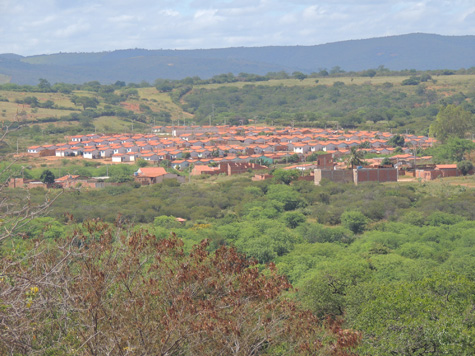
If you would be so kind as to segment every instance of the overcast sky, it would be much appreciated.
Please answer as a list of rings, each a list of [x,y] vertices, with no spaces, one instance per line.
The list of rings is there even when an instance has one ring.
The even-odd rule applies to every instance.
[[[448,35],[475,35],[475,0],[405,0],[330,0],[322,1],[300,0],[82,0],[0,0],[0,53],[15,53],[23,55],[45,54],[63,52],[85,52],[132,48],[169,49],[218,48],[240,46],[292,45],[313,45],[345,40],[386,36],[418,32]]]

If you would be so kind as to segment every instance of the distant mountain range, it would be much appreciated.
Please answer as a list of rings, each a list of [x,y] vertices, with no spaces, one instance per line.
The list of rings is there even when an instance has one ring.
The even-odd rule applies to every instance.
[[[156,78],[171,79],[182,79],[189,76],[198,76],[204,79],[223,73],[242,73],[265,74],[269,72],[285,71],[290,73],[297,71],[309,73],[338,66],[347,71],[357,71],[375,68],[381,65],[392,70],[413,69],[419,70],[468,68],[475,66],[475,36],[446,36],[416,33],[404,35],[345,41],[313,46],[289,46],[243,47],[215,49],[177,50],[156,50],[134,49],[95,53],[64,53],[23,57],[15,54],[0,54],[0,80],[6,76],[12,83],[23,84],[37,84],[39,78],[44,78],[51,82],[80,83],[96,80],[104,84],[114,82],[118,80],[137,83],[144,81],[153,82]]]

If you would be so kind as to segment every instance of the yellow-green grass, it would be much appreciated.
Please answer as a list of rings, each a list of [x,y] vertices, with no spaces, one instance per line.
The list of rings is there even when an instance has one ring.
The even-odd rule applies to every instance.
[[[73,111],[69,110],[44,109],[42,108],[32,108],[28,105],[15,103],[15,101],[24,99],[29,96],[33,96],[37,98],[39,102],[44,102],[51,99],[56,105],[64,107],[74,107],[74,104],[69,99],[67,95],[59,93],[34,93],[24,92],[0,91],[0,97],[8,99],[8,102],[0,101],[0,121],[12,121],[25,119],[26,120],[36,120],[48,117],[57,117],[69,115]]]
[[[281,85],[286,86],[301,86],[310,87],[320,85],[332,86],[336,82],[342,82],[348,85],[352,84],[357,85],[371,84],[372,85],[380,85],[384,83],[392,83],[394,86],[409,87],[409,88],[413,86],[402,86],[401,84],[404,80],[409,78],[409,76],[376,76],[372,78],[368,77],[344,76],[341,77],[307,78],[303,80],[291,79],[272,80],[259,82],[241,82],[218,84],[210,84],[195,86],[195,89],[203,88],[208,89],[215,89],[224,86],[231,86],[241,88],[246,85],[260,85],[277,86]],[[436,76],[432,77],[438,82],[434,84],[430,81],[425,84],[429,87],[434,86],[450,86],[457,90],[464,88],[474,88],[475,84],[475,75],[451,75],[449,76]]]
[[[105,116],[94,119],[94,125],[97,132],[104,133],[118,133],[131,132],[132,128],[132,123],[125,121],[119,117],[113,116]]]
[[[455,192],[456,193],[462,191],[468,190],[475,189],[475,175],[471,175],[467,176],[451,177],[442,178],[438,178],[434,180],[427,181],[425,180],[407,177],[408,178],[403,177],[396,183],[391,182],[385,184],[389,185],[410,184],[427,194],[435,196],[448,196]]]
[[[185,112],[177,105],[172,101],[168,93],[164,93],[158,92],[156,88],[152,87],[153,88],[142,88],[138,89],[140,98],[143,99],[147,99],[147,101],[139,101],[149,106],[154,112],[162,111],[170,112],[172,120],[178,120],[184,118],[191,118],[194,116],[192,114]]]

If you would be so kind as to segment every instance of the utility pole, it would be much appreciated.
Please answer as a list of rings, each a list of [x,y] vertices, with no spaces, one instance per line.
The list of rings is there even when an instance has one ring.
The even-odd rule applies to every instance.
[[[215,105],[213,102],[212,107],[212,117],[214,123],[215,117]]]
[[[414,173],[416,169],[416,165],[417,149],[417,145],[415,142],[414,147]]]

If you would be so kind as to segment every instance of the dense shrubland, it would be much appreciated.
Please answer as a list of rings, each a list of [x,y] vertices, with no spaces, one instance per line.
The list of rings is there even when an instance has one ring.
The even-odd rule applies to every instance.
[[[154,236],[153,241],[164,241],[171,233],[183,242],[184,251],[193,251],[193,246],[205,239],[209,242],[203,247],[211,254],[225,246],[233,246],[259,263],[256,267],[265,272],[265,264],[273,262],[297,289],[292,298],[321,318],[328,316],[344,322],[343,327],[360,331],[363,337],[357,352],[374,355],[390,352],[400,354],[473,354],[475,346],[473,342],[474,324],[473,304],[475,268],[475,196],[474,191],[461,186],[416,184],[396,185],[365,184],[358,186],[327,183],[316,187],[310,182],[298,182],[291,185],[257,182],[242,177],[211,184],[199,182],[179,186],[171,182],[137,189],[132,184],[103,190],[67,192],[58,198],[47,217],[34,219],[28,227],[18,231],[25,241],[18,240],[16,249],[22,251],[31,239],[45,240],[49,246],[62,245],[85,221],[98,218],[114,224],[118,219],[132,231],[144,229]],[[32,190],[32,202],[40,201],[44,192]],[[12,245],[4,245],[4,253],[11,251]],[[185,223],[176,222],[175,217],[188,219]],[[21,198],[21,192],[9,192]]]

